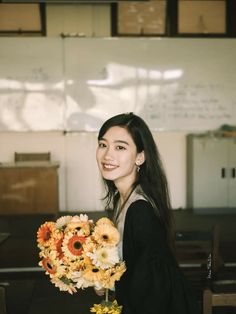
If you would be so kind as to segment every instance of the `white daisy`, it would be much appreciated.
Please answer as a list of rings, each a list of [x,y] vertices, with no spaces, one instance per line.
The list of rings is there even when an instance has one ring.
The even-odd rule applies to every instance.
[[[90,257],[94,265],[101,268],[102,269],[107,269],[113,266],[119,262],[119,259],[117,247],[99,247],[99,248],[95,250],[94,249],[92,253],[88,252],[87,255],[88,256]]]
[[[73,216],[63,216],[59,218],[58,218],[56,222],[56,225],[55,225],[57,229],[59,229],[63,228],[71,221],[72,217]]]

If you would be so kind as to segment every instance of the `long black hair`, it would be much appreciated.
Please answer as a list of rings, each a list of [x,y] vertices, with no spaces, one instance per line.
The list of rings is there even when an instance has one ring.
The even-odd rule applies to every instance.
[[[154,204],[154,208],[166,230],[169,242],[171,248],[173,248],[173,218],[169,194],[168,183],[162,163],[159,152],[150,129],[142,118],[132,113],[125,113],[114,116],[106,121],[101,128],[98,135],[98,139],[99,141],[111,127],[117,126],[125,128],[131,136],[136,146],[138,154],[144,150],[145,157],[145,161],[141,166],[137,178],[137,180],[134,184],[134,188],[138,183],[145,194]],[[113,181],[103,179],[107,193],[105,197],[107,210],[112,205],[113,209],[117,199],[117,190]]]

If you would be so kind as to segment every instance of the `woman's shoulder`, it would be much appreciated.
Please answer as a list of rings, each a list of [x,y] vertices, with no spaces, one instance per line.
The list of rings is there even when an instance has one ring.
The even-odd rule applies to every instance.
[[[127,215],[131,217],[135,216],[136,218],[145,219],[145,217],[148,217],[152,219],[157,218],[158,218],[158,216],[150,202],[144,199],[139,199],[131,203],[127,211]]]

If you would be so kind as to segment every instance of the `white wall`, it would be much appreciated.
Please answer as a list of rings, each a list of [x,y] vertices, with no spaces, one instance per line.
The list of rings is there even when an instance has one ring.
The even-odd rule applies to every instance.
[[[59,172],[59,205],[60,211],[96,211],[103,210],[101,198],[103,194],[103,189],[95,158],[95,153],[97,145],[97,133],[68,133],[56,132],[0,132],[0,162],[14,162],[14,152],[44,152],[51,151],[51,156],[53,161],[59,161],[60,165]],[[158,132],[153,134],[163,160],[170,186],[173,208],[186,207],[186,141],[186,134],[181,132],[179,133]]]

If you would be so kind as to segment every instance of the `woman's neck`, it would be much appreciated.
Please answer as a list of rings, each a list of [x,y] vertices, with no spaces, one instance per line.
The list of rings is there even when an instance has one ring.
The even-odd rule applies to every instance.
[[[133,185],[123,191],[122,190],[120,191],[119,189],[120,197],[120,204],[121,208],[124,207],[124,206],[132,193],[134,189]]]

